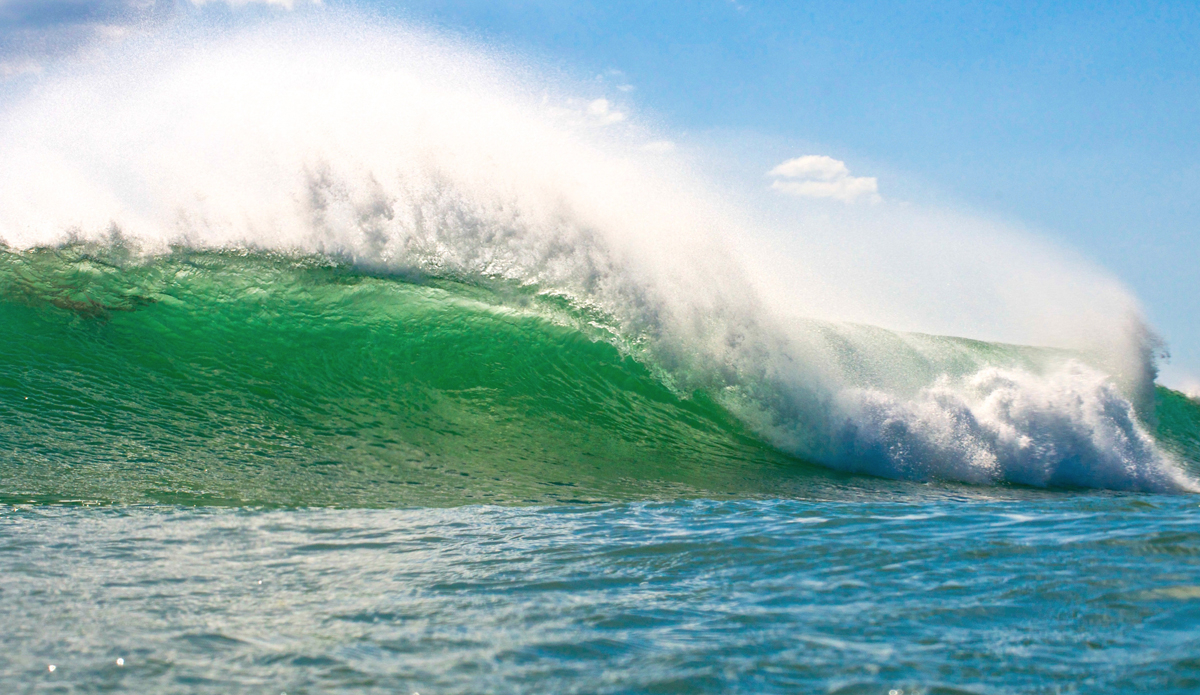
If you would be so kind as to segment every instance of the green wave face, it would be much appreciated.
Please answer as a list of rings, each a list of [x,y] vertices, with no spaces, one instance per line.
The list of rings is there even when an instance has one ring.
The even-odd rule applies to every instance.
[[[162,502],[216,504],[377,506],[540,503],[669,497],[803,494],[828,485],[835,474],[780,452],[771,424],[755,417],[784,415],[800,427],[821,411],[747,410],[746,391],[656,370],[651,352],[610,326],[607,317],[560,296],[516,283],[373,275],[324,257],[294,257],[268,253],[180,251],[140,261],[119,244],[0,253],[0,501]],[[1033,364],[1058,357],[1028,348],[849,327],[830,334],[876,345],[873,353],[842,351],[850,360],[884,355],[884,362],[850,364],[864,382],[887,371],[892,381],[932,382],[937,373],[969,372],[987,364]],[[1160,386],[1154,421],[1160,446],[1187,469],[1200,460],[1200,405]],[[908,436],[925,421],[889,404],[850,426],[880,425],[879,452],[852,439],[840,456],[861,456],[848,470],[905,478],[877,462],[916,441]],[[1088,478],[1086,455],[1067,450],[1056,457],[1079,467],[1084,486],[1107,486]],[[1067,431],[1057,410],[1049,420],[1028,420],[1028,431]],[[1003,472],[985,481],[1021,483],[1023,478]],[[910,458],[939,453],[901,450]],[[680,394],[679,382],[699,390]]]
[[[79,247],[0,255],[0,439],[0,500],[379,506],[610,500],[660,496],[778,494],[813,482],[812,468],[761,444],[702,393],[682,399],[655,379],[645,367],[600,337],[603,325],[559,299],[519,288],[487,287],[452,281],[371,276],[328,261],[263,254],[179,252],[148,263],[130,262],[111,250],[98,256]]]
[[[1200,467],[1200,408],[1200,403],[1181,393],[1159,386],[1156,390],[1156,402],[1157,438],[1162,446],[1183,461],[1191,464],[1193,469]]]

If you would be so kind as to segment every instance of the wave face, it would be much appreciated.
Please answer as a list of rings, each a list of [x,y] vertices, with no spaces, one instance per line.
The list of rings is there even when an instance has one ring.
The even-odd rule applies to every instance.
[[[125,268],[115,258],[75,249],[0,255],[1,319],[12,337],[0,346],[0,392],[3,398],[2,487],[11,498],[229,503],[390,505],[578,501],[672,495],[764,493],[806,473],[806,467],[764,445],[708,398],[681,399],[632,359],[596,335],[606,330],[593,315],[521,287],[372,276],[324,259],[261,254],[181,252]]]
[[[796,412],[789,422],[750,393],[778,388],[771,382],[684,393],[652,365],[635,359],[640,347],[621,340],[607,316],[540,289],[517,284],[369,274],[323,257],[181,250],[145,261],[113,246],[78,246],[0,254],[0,319],[10,337],[0,345],[0,424],[4,433],[0,480],[7,501],[88,501],[376,506],[591,501],[649,497],[801,494],[830,482],[818,469],[786,453],[808,445],[794,436],[808,416]],[[1119,457],[1162,457],[1124,398],[1096,374],[1069,360],[1064,372],[1033,383],[1021,369],[988,367],[957,385],[946,376],[907,401],[870,388],[839,393],[851,417],[822,436],[832,458],[808,460],[891,477],[952,477],[968,481],[1170,489],[1172,467],[1121,470]],[[1161,389],[1160,434],[1184,456],[1196,456],[1200,409],[1183,397]],[[1028,350],[967,341],[892,335],[893,341],[935,342],[962,361],[1033,360]],[[893,347],[893,355],[916,362],[920,355]],[[1091,391],[1072,390],[1094,378]]]
[[[742,268],[722,249],[739,227],[709,189],[657,163],[577,112],[515,83],[499,65],[416,33],[374,31],[354,22],[315,35],[293,25],[196,44],[185,36],[140,46],[101,65],[54,77],[0,118],[0,307],[5,488],[23,499],[181,499],[292,504],[378,504],[609,498],[670,494],[779,494],[781,486],[813,484],[809,463],[840,471],[907,479],[1161,491],[1197,489],[1184,469],[1195,448],[1155,441],[1152,337],[1137,317],[1096,345],[1038,349],[779,317],[753,290],[754,268]]]

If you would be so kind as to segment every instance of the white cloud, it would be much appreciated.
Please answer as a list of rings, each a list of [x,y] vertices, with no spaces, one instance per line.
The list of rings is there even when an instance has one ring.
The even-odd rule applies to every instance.
[[[786,194],[802,197],[834,199],[848,203],[863,200],[870,202],[878,202],[882,200],[878,193],[878,183],[875,177],[853,177],[844,162],[824,155],[807,155],[784,161],[767,173],[775,178],[770,188]]]
[[[785,161],[771,170],[768,175],[783,177],[822,180],[828,181],[849,176],[849,171],[844,162],[823,155],[807,155]]]
[[[656,154],[664,154],[673,151],[675,148],[675,143],[668,140],[650,142],[642,146],[642,150],[648,152]]]
[[[589,103],[587,107],[587,114],[604,124],[609,124],[619,122],[625,120],[625,115],[622,111],[615,110],[607,99],[601,98]]]

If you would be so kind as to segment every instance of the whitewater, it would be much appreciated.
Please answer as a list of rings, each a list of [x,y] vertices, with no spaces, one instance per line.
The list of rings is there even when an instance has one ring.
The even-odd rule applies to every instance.
[[[1105,272],[1016,233],[995,232],[984,272],[953,253],[920,261],[978,282],[928,295],[950,307],[934,321],[924,300],[901,304],[865,287],[913,288],[921,267],[857,280],[815,254],[776,252],[763,236],[825,233],[748,207],[616,102],[577,95],[570,81],[465,41],[372,18],[332,13],[230,26],[176,25],[55,67],[0,108],[0,620],[13,626],[0,672],[23,692],[131,687],[167,692],[351,691],[516,692],[1053,692],[1157,683],[1160,692],[1186,692],[1199,678],[1194,658],[1195,492],[1200,491],[1200,404],[1154,383],[1161,344],[1131,295]],[[1160,617],[1141,645],[1109,630]],[[839,251],[882,239],[849,227],[836,234]],[[945,249],[975,245],[976,231],[940,229]],[[1098,667],[1087,650],[1123,655]],[[896,207],[896,229],[915,222]]]

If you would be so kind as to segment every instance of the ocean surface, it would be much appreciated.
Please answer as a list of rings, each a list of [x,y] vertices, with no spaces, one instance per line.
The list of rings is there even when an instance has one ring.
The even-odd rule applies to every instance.
[[[0,520],[0,618],[4,625],[0,671],[7,692],[320,693],[799,693],[1194,693],[1200,686],[1200,536],[1194,497],[966,490],[936,486],[821,481],[794,498],[395,509],[286,509],[160,506],[5,505]]]
[[[896,480],[838,472],[770,447],[703,392],[682,398],[616,346],[572,325],[586,325],[567,304],[515,289],[431,278],[381,277],[313,257],[189,252],[123,266],[107,254],[67,248],[0,255],[0,440],[0,677],[6,692],[321,693],[325,692],[518,693],[744,692],[925,693],[1195,692],[1200,686],[1200,512],[1196,495]],[[1160,387],[1152,416],[1156,443],[1186,470],[1195,471],[1200,446],[1200,405]]]
[[[763,290],[766,269],[729,250],[752,244],[756,230],[709,186],[643,146],[650,133],[596,117],[595,102],[559,98],[520,70],[449,40],[351,17],[313,20],[157,35],[29,77],[26,92],[0,103],[0,694],[15,693],[905,693],[1200,693],[1200,403],[1154,382],[1162,345],[1119,282],[1046,255],[987,271],[1009,285],[958,288],[1001,337],[1051,323],[1047,340],[988,341],[863,325],[800,293],[781,298]],[[907,286],[915,271],[872,280],[883,288]],[[798,257],[783,264],[797,274],[821,270]],[[1033,274],[1057,281],[1029,289]]]

